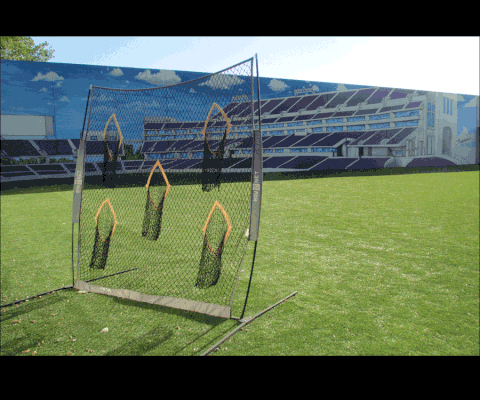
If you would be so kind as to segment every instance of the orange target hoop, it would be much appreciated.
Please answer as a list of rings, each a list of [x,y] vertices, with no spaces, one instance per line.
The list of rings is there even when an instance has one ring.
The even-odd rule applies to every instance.
[[[227,123],[227,127],[226,131],[225,138],[227,137],[231,129],[231,123],[229,119],[221,107],[214,102],[213,103],[209,112],[202,131],[202,134],[206,141],[206,132],[211,113],[213,112],[214,108],[217,108],[224,118]],[[214,153],[210,148],[210,147],[207,140],[207,145],[209,150],[213,155]]]
[[[228,228],[224,239],[223,244],[225,244],[232,229],[232,226],[229,219],[228,215],[222,205],[217,201],[215,201],[210,212],[208,216],[205,224],[202,230],[206,238],[206,230],[215,209],[215,206],[219,208],[223,214],[227,223]],[[209,248],[210,251],[216,255],[218,255],[216,251],[212,249],[212,248],[209,243],[207,237],[207,244]]]
[[[97,212],[95,216],[95,222],[98,230],[98,216],[101,210],[105,204],[106,203],[109,205],[111,212],[114,218],[114,225],[113,227],[111,236],[113,236],[117,223],[117,221],[115,213],[111,204],[108,198],[105,200],[104,200],[98,209]],[[99,235],[102,241],[105,243],[105,241],[100,234],[100,232],[99,231]]]
[[[165,198],[167,197],[169,190],[171,186],[169,183],[168,179],[162,166],[159,160],[157,160],[157,161],[154,165],[150,173],[149,177],[145,186],[148,191],[150,184],[150,182],[156,167],[158,166],[161,172],[165,182],[167,186],[167,189],[165,194]]]
[[[118,148],[120,150],[121,145],[123,137],[122,133],[115,115],[115,113],[113,113],[108,120],[106,124],[104,129],[103,140],[106,141],[106,135],[108,126],[111,120],[113,119],[117,128],[120,138]],[[111,161],[113,161],[113,157],[107,145],[107,150]]]

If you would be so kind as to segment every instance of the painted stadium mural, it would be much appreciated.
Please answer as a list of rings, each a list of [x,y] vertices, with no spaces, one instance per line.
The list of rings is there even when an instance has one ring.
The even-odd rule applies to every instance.
[[[442,166],[472,164],[477,163],[478,96],[417,90],[298,80],[260,78],[261,114],[264,172],[289,171],[389,168],[393,167]],[[75,164],[90,86],[124,89],[141,89],[178,84],[202,77],[207,73],[56,63],[1,60],[1,108],[2,164],[18,164],[2,166],[1,181],[31,179],[48,176],[71,177],[75,171]],[[138,115],[127,123],[118,118],[125,145],[120,156],[119,173],[148,170],[155,159],[165,160],[166,170],[184,169],[185,161],[203,157],[203,151],[183,153],[180,144],[199,139],[206,116],[199,115],[192,121],[196,101],[210,91],[221,89],[211,80],[182,95],[181,107],[170,98],[175,91],[166,91],[162,106],[155,110],[141,109],[134,101],[122,105]],[[233,139],[225,149],[227,158],[238,159],[229,161],[227,170],[233,170],[252,155],[247,144],[251,137],[251,110],[247,107],[251,92],[231,98],[223,98],[220,105],[233,125],[229,137]],[[87,150],[87,172],[100,175],[103,150],[96,151],[93,143]],[[103,132],[96,130],[86,132],[87,142],[100,142]],[[119,106],[105,98],[105,121]],[[226,89],[242,82],[241,77],[221,80]],[[19,165],[17,160],[24,158],[38,160],[27,165]],[[209,131],[215,136],[215,127],[209,125]],[[143,139],[128,141],[129,136]]]

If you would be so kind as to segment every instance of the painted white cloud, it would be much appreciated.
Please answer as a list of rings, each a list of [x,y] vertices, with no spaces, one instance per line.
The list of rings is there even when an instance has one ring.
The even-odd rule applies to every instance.
[[[109,74],[113,76],[122,76],[123,74],[122,70],[119,68],[114,68]]]
[[[471,133],[469,133],[467,128],[465,127],[464,126],[462,132],[457,138],[457,142],[463,143],[469,141],[473,141],[475,140],[475,136],[473,132]]]
[[[196,93],[196,92],[192,87],[189,91],[189,93]]]
[[[138,74],[135,78],[136,79],[145,81],[153,85],[158,86],[162,86],[174,84],[179,83],[182,79],[176,75],[175,71],[167,70],[162,70],[157,73],[152,74],[150,70],[146,70]]]
[[[38,81],[43,80],[52,82],[62,80],[64,80],[64,78],[60,76],[56,73],[52,71],[51,71],[44,75],[43,75],[39,72],[37,75],[32,81]]]
[[[272,91],[279,92],[286,90],[289,87],[285,83],[281,81],[276,79],[272,79],[268,85]]]
[[[226,75],[214,75],[206,82],[199,84],[199,86],[207,86],[213,89],[228,89],[232,86],[241,84],[245,81],[236,76]]]
[[[319,91],[319,87],[317,85],[313,85],[312,88],[313,90],[318,91]]]
[[[65,96],[63,96],[63,97],[58,100],[64,102],[69,102],[70,100]]]
[[[347,91],[348,89],[346,88],[344,84],[338,84],[337,91]]]

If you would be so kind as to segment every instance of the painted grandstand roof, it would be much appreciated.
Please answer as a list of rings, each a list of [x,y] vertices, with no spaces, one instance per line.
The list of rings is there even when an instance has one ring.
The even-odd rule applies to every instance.
[[[335,117],[356,116],[409,109],[421,107],[422,101],[415,101],[382,107],[384,100],[396,100],[407,99],[408,95],[422,96],[429,92],[403,89],[398,89],[378,87],[350,90],[343,92],[334,91],[308,95],[274,98],[261,100],[261,110],[262,124],[267,124]],[[224,111],[234,126],[251,123],[251,102],[232,101],[224,107]],[[150,122],[144,121],[144,129],[149,130],[184,129],[191,128],[203,128],[204,121],[192,121],[171,123],[159,122]],[[209,121],[208,127],[219,126],[226,126],[220,112]],[[357,107],[362,104],[368,108],[363,108],[351,110],[337,110],[338,108]],[[254,101],[254,114],[258,109],[258,101]]]

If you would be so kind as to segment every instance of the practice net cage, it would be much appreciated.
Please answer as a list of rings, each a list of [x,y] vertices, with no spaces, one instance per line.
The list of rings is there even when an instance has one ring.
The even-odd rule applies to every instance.
[[[73,226],[78,225],[78,242],[74,241],[72,228],[72,268],[74,288],[226,318],[232,318],[232,307],[248,242],[257,242],[260,214],[262,175],[262,156],[258,62],[254,73],[255,56],[220,72],[182,83],[145,89],[114,89],[90,86],[75,175],[73,210]],[[101,185],[84,189],[87,139],[93,132],[102,136],[104,151]],[[143,162],[144,171],[119,171],[118,160],[129,143],[155,150]],[[239,161],[233,149],[240,140],[244,154],[240,167],[230,168]],[[242,138],[233,129],[240,124],[249,130],[242,130]],[[182,174],[190,178],[187,184],[178,179]],[[79,249],[74,258],[74,247]],[[248,296],[248,290],[244,304],[244,311]]]

